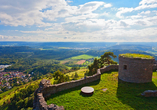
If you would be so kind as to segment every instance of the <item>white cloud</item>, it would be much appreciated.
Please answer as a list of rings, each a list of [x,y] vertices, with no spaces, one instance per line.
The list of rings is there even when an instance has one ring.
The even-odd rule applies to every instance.
[[[29,25],[46,26],[50,26],[50,24],[43,22],[43,19],[48,17],[42,12],[41,12],[43,9],[60,6],[65,6],[68,4],[64,1],[66,0],[16,0],[12,1],[8,0],[1,0],[0,3],[0,18],[1,24],[6,25],[16,26],[20,25],[24,26]]]
[[[138,4],[143,5],[148,4],[157,3],[157,1],[155,0],[143,0]]]
[[[117,10],[119,10],[116,14],[117,17],[119,18],[123,18],[122,14],[130,12],[144,9],[157,8],[157,1],[155,0],[143,0],[138,4],[140,5],[134,8],[126,8],[122,7]]]
[[[101,30],[93,32],[80,32],[66,31],[62,31],[62,33],[58,34],[57,32],[59,31],[52,32],[51,30],[49,31],[41,31],[43,30],[35,31],[23,31],[21,32],[27,34],[34,33],[33,35],[17,36],[8,36],[0,35],[0,40],[7,41],[48,41],[46,42],[53,41],[91,41],[96,42],[94,41],[103,42],[101,41],[110,42],[147,42],[157,42],[157,36],[156,38],[157,32],[157,28],[153,28],[137,29],[139,30],[133,29],[127,30],[120,28],[111,28],[113,29]]]
[[[80,5],[79,12],[83,14],[88,13],[92,13],[90,12],[97,10],[95,9],[99,9],[97,8],[105,4],[106,3],[102,2],[95,1],[93,2],[89,2],[82,5]]]
[[[105,4],[104,7],[107,8],[112,7],[112,5],[110,4]]]
[[[117,10],[119,10],[116,14],[117,17],[122,18],[124,17],[120,14],[128,13],[126,12],[131,12],[135,9],[131,8],[120,8]]]

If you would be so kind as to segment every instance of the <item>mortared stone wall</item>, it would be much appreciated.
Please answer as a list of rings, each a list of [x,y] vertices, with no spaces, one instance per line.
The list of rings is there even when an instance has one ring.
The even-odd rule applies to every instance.
[[[143,83],[152,82],[152,75],[153,69],[157,68],[156,67],[155,65],[153,66],[155,59],[149,59],[135,58],[131,58],[120,56],[119,59],[119,76],[118,74],[119,79],[120,79],[127,82],[139,83]]]

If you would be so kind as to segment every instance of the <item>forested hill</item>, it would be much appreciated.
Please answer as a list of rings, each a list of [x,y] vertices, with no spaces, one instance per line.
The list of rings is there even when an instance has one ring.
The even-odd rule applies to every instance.
[[[131,47],[127,49],[126,50],[126,46],[125,49],[117,49],[107,48],[102,50],[96,49],[60,49],[53,49],[55,48],[49,49],[41,49],[33,48],[26,46],[0,46],[0,64],[17,64],[21,62],[23,62],[21,65],[25,62],[34,62],[34,63],[38,61],[49,60],[56,60],[51,62],[58,62],[54,64],[59,64],[60,59],[61,60],[63,60],[71,57],[80,55],[84,54],[91,55],[96,57],[98,57],[105,53],[103,52],[109,51],[113,52],[117,57],[117,58],[113,60],[118,61],[118,55],[124,53],[138,53],[150,55],[154,56],[156,59],[157,61],[157,51],[150,48],[145,48],[146,51],[144,51],[144,47],[140,48],[138,46],[134,46],[134,47],[132,50]],[[31,65],[32,65],[32,63],[28,63]],[[147,45],[146,47],[148,47]]]

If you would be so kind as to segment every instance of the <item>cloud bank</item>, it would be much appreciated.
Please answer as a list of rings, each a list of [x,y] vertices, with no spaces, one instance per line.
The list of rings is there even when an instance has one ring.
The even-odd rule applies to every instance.
[[[153,42],[157,42],[157,0],[141,0],[137,6],[131,7],[125,7],[121,6],[120,5],[118,9],[113,3],[107,3],[100,1],[90,1],[83,4],[77,5],[72,5],[73,1],[57,0],[16,0],[12,1],[8,0],[0,0],[0,26],[2,27],[0,31],[0,41],[74,41],[97,42]],[[8,29],[3,30],[3,27],[14,27],[11,31]],[[33,28],[33,30],[30,29]]]

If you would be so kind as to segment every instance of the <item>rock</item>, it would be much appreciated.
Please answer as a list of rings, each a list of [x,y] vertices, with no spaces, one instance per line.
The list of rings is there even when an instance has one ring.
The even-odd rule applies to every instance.
[[[157,90],[147,90],[142,93],[141,94],[142,96],[149,97],[157,97]]]

